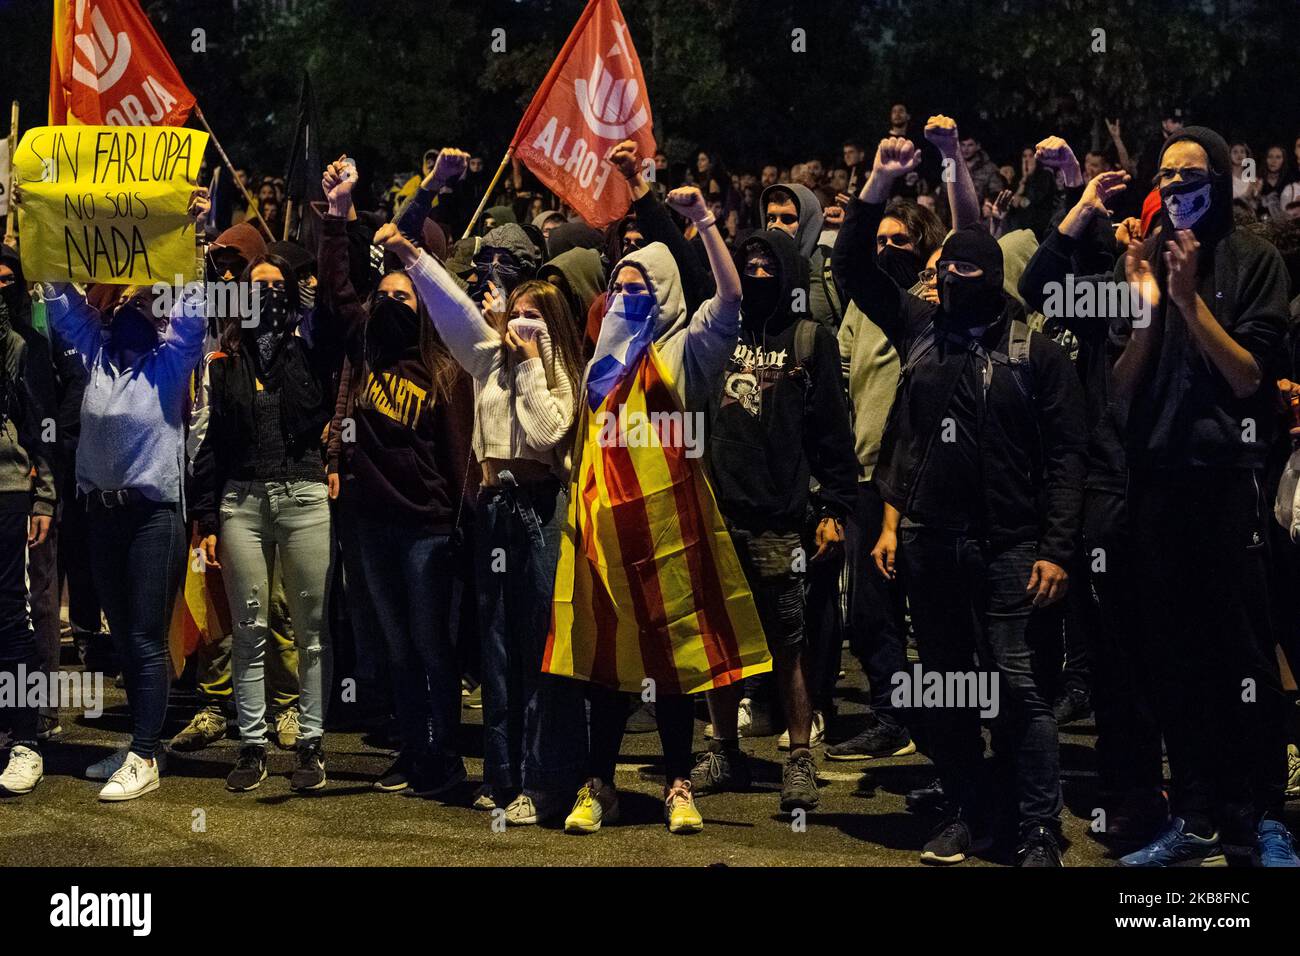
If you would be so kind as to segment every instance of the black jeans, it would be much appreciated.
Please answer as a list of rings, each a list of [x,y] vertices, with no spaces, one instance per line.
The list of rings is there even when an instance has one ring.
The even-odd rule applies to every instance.
[[[69,466],[69,473],[60,486],[60,499],[59,536],[61,544],[57,554],[60,582],[67,581],[69,620],[74,630],[96,634],[101,631],[101,604],[96,591],[91,566],[91,549],[89,545],[89,527],[88,504],[86,498],[78,492],[75,476]]]
[[[1155,714],[1150,678],[1141,653],[1141,612],[1146,590],[1134,566],[1133,549],[1124,495],[1089,489],[1085,494],[1082,567],[1087,572],[1072,582],[1071,593],[1079,595],[1092,664],[1092,699],[1097,731],[1096,753],[1102,796],[1130,806],[1155,806],[1161,799],[1163,776],[1160,730]]]
[[[904,670],[906,661],[906,635],[904,590],[901,580],[887,581],[875,569],[870,553],[882,529],[884,503],[872,482],[859,482],[856,511],[846,531],[850,577],[849,594],[850,649],[859,659],[868,678],[871,708],[878,720],[904,726],[907,715],[894,707],[891,701],[891,676]]]
[[[1021,835],[1038,824],[1057,832],[1062,805],[1057,730],[1051,701],[1045,691],[1053,665],[1060,665],[1047,648],[1036,646],[1039,633],[1031,629],[1032,596],[1026,589],[1038,547],[1030,541],[995,551],[984,541],[949,532],[905,527],[900,530],[899,558],[906,581],[922,668],[946,674],[970,673],[977,665],[997,682],[997,712],[992,724],[994,748],[1013,773]],[[1004,808],[993,807],[983,761],[984,749],[979,708],[953,706],[956,701],[944,700],[944,705],[913,715],[925,721],[931,753],[948,795],[976,821],[988,820],[991,813]]]
[[[29,706],[28,685],[20,673],[20,668],[29,675],[39,668],[36,638],[28,608],[27,559],[30,495],[0,495],[0,674],[7,675],[16,694],[16,704],[0,713],[0,725],[8,729],[14,742],[37,749],[37,710]]]
[[[185,565],[186,541],[178,504],[145,500],[108,509],[91,498],[89,506],[89,537],[95,588],[102,602],[124,678],[132,721],[131,750],[144,759],[154,758],[165,719],[170,678],[168,634],[173,607]]]
[[[590,775],[612,784],[630,705],[636,696],[591,683],[590,688]],[[694,728],[694,697],[687,695],[670,695],[660,694],[655,702],[655,712],[664,759],[666,781],[670,783],[677,778],[689,778],[694,764],[691,750]]]
[[[1197,831],[1217,823],[1281,814],[1286,776],[1285,703],[1274,646],[1267,581],[1267,510],[1257,473],[1246,469],[1187,468],[1176,471],[1136,471],[1131,475],[1129,502],[1135,557],[1135,574],[1146,596],[1140,603],[1141,632],[1170,763],[1172,811]]]

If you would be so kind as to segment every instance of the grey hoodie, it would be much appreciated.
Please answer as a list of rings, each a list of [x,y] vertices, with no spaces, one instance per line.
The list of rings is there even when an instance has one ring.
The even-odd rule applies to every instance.
[[[779,190],[787,192],[793,196],[800,217],[795,238],[801,254],[808,260],[810,280],[808,316],[836,332],[842,316],[837,292],[829,275],[827,250],[819,245],[824,223],[824,215],[820,201],[812,191],[801,184],[778,183],[764,189],[760,195],[759,206],[762,222],[766,223],[766,209],[770,193]]]

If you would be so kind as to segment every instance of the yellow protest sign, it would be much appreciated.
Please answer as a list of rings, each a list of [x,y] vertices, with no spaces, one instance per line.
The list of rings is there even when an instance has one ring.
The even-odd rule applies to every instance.
[[[15,184],[20,194],[19,217],[20,252],[24,271],[30,281],[68,281],[115,284],[148,284],[196,279],[195,233],[187,212],[190,196],[197,179],[209,134],[178,127],[59,126],[31,128],[23,136],[12,159]]]

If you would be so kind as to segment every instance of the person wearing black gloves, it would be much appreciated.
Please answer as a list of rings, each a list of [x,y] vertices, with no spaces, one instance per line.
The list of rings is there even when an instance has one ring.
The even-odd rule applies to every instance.
[[[813,717],[805,665],[803,577],[809,563],[827,559],[843,542],[843,524],[855,503],[857,467],[846,403],[840,383],[838,348],[830,331],[807,316],[808,263],[791,237],[778,229],[754,234],[735,255],[742,285],[741,331],[710,408],[709,467],[715,491],[755,600],[772,655],[780,699],[789,725],[790,753],[784,770],[780,804],[782,812],[815,809],[818,799],[810,742]],[[692,773],[692,789],[698,794],[747,788],[750,777],[745,755],[739,750],[737,718],[742,685],[735,684],[708,693],[715,739]],[[805,555],[802,531],[810,507],[809,477],[819,481],[814,553]]]
[[[958,863],[988,840],[996,811],[984,773],[980,715],[994,717],[994,749],[1013,768],[1018,812],[1017,862],[1023,866],[1059,866],[1059,754],[1055,719],[1041,680],[1047,665],[1030,640],[1033,612],[1063,598],[1079,529],[1085,438],[1083,391],[1065,353],[1050,340],[1027,329],[1022,307],[1003,293],[1003,256],[994,238],[979,229],[960,229],[945,241],[938,263],[938,305],[907,294],[875,263],[875,234],[894,180],[916,167],[921,158],[909,140],[882,140],[861,198],[851,204],[834,251],[833,272],[849,298],[885,332],[899,353],[903,369],[874,477],[888,508],[882,541],[892,566],[894,547],[909,596],[923,670],[937,675],[946,688],[984,684],[979,704],[948,693],[928,717],[930,749],[955,812],[926,843],[920,858],[929,863]],[[923,675],[895,675],[904,696],[917,700],[905,685]],[[989,675],[971,674],[977,652]]]

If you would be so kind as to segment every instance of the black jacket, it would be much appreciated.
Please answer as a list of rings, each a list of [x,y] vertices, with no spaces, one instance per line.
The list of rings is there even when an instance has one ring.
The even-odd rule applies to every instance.
[[[235,355],[216,355],[209,364],[209,419],[207,431],[194,459],[191,491],[190,517],[198,523],[200,535],[216,534],[218,526],[218,508],[226,481],[235,477],[234,468],[258,442],[254,404],[257,387],[253,361],[246,342]],[[280,425],[286,453],[293,461],[321,456],[323,429],[333,416],[336,396],[336,376],[342,360],[342,341],[330,332],[332,324],[318,323],[314,347],[299,335],[287,334],[273,368],[280,400]],[[320,475],[324,481],[325,469],[321,458]]]
[[[747,246],[761,245],[777,262],[777,304],[766,315],[757,314],[753,302],[742,302],[742,329],[711,410],[710,467],[720,509],[730,522],[750,530],[801,531],[808,516],[810,476],[818,481],[817,507],[822,514],[842,519],[852,512],[857,494],[857,465],[848,411],[841,384],[841,369],[837,343],[828,329],[808,317],[808,264],[788,234],[768,231],[753,234],[737,255],[742,272]],[[811,353],[800,362],[798,342],[800,322],[807,322],[813,333]]]
[[[1007,365],[993,363],[980,436],[979,455],[984,487],[984,528],[993,547],[1036,540],[1039,557],[1066,567],[1074,555],[1080,520],[1086,434],[1082,388],[1065,352],[1047,337],[1032,332],[1029,339],[1029,367],[1032,398],[1022,395],[1022,385]],[[920,356],[909,377],[904,375],[888,420],[874,477],[883,498],[906,517],[931,447],[938,438],[960,376],[967,367],[967,351],[935,346]],[[907,369],[912,345],[928,335],[939,308],[902,290],[874,263],[875,235],[885,206],[854,200],[833,250],[833,274],[846,295],[887,334]],[[1024,317],[1022,308],[1010,298],[1000,318],[987,329],[980,343],[985,350],[1007,353],[1012,319]]]

